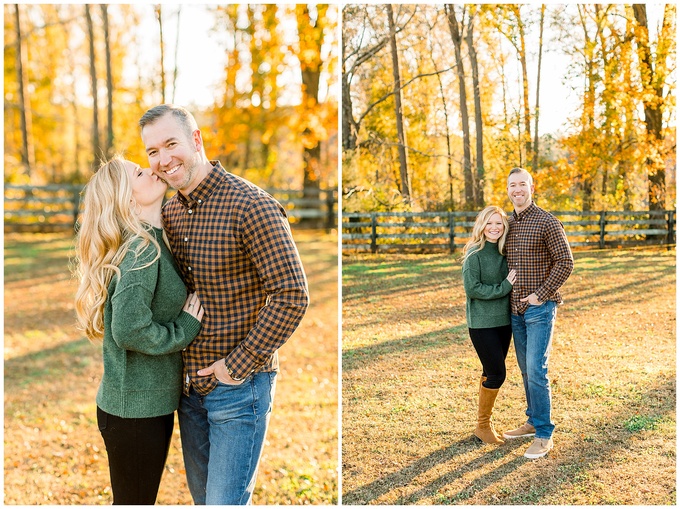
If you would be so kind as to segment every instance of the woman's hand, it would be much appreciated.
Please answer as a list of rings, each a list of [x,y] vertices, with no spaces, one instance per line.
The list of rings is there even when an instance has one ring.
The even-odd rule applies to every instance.
[[[515,269],[511,269],[508,274],[507,279],[513,286],[516,280],[516,271]]]
[[[199,321],[201,321],[204,314],[204,310],[196,293],[194,292],[188,296],[184,306],[183,310],[191,315]]]

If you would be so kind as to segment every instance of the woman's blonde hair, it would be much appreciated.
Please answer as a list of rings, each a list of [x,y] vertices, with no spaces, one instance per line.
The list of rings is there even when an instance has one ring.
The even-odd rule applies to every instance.
[[[491,217],[495,214],[499,214],[504,226],[504,232],[497,242],[497,246],[500,254],[504,254],[504,249],[509,227],[507,216],[504,210],[497,206],[489,206],[484,209],[478,214],[474,224],[471,237],[464,247],[464,260],[473,253],[483,249],[486,242],[486,238],[484,234],[484,230]]]
[[[76,238],[76,273],[80,283],[75,299],[75,306],[78,324],[90,340],[102,339],[104,334],[104,309],[108,294],[108,287],[114,275],[121,277],[119,266],[134,242],[136,246],[135,253],[137,258],[151,246],[157,251],[155,257],[137,270],[152,265],[160,256],[160,247],[151,230],[151,226],[142,222],[135,211],[136,203],[133,197],[130,178],[125,166],[125,160],[120,156],[116,156],[107,162],[103,163],[90,180],[83,191],[83,204],[84,208]]]

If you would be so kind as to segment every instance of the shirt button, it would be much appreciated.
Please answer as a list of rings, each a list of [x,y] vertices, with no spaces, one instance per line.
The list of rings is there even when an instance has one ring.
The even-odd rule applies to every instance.
[[[190,273],[192,270],[192,268],[191,267],[187,267],[187,269]]]
[[[199,198],[198,203],[201,204],[202,202],[201,198],[200,200]]]
[[[184,240],[184,242],[188,242],[188,237],[185,237]]]
[[[188,212],[188,214],[192,214],[193,213],[192,209],[189,209]]]

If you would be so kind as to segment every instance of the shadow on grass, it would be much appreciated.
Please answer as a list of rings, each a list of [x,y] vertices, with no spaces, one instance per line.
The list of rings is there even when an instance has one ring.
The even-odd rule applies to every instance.
[[[441,495],[441,490],[462,477],[483,470],[487,464],[515,453],[515,449],[528,447],[530,440],[514,440],[497,447],[435,479],[410,494],[401,496],[391,503],[398,505],[417,504],[430,497],[439,497],[434,503],[451,504],[461,503],[507,477],[504,487],[507,497],[498,500],[498,504],[546,504],[542,500],[560,491],[576,486],[582,478],[587,478],[587,472],[599,468],[608,468],[615,459],[616,454],[631,448],[631,440],[640,430],[630,430],[628,424],[633,414],[675,417],[675,380],[664,377],[644,394],[649,401],[662,400],[661,408],[654,408],[622,406],[618,413],[610,417],[598,435],[587,440],[577,435],[570,445],[564,447],[567,437],[561,438],[558,425],[555,451],[544,458],[536,460],[536,468],[526,471],[528,475],[518,478],[511,475],[522,465],[531,460],[517,456],[496,469],[481,474],[465,488],[453,494]],[[480,446],[471,439],[465,439],[432,453],[400,470],[343,494],[343,504],[369,504],[398,487],[408,486],[415,479],[438,465],[447,463],[459,456],[472,452]],[[675,487],[674,476],[668,494],[669,500],[674,499]],[[642,498],[634,503],[645,503]],[[606,501],[606,503],[622,503],[615,501]]]
[[[574,293],[584,289],[581,283],[573,283],[568,280],[561,292],[565,297],[565,302],[579,309],[585,306],[607,307],[620,302],[645,302],[654,296],[659,284],[675,284],[675,268],[662,268],[660,272],[644,277],[637,273],[628,272],[627,277],[630,281],[623,281],[617,285],[613,285],[610,281],[606,287],[591,293],[589,288],[585,294]],[[664,282],[664,278],[669,279]]]
[[[417,351],[447,347],[453,344],[461,344],[469,340],[467,324],[461,324],[456,326],[435,330],[419,335],[408,337],[400,337],[387,341],[377,341],[373,344],[365,346],[347,348],[343,350],[343,371],[352,371],[373,363],[378,356],[399,356],[405,353],[412,354]]]
[[[467,454],[485,446],[473,436],[454,443],[449,446],[435,451],[400,470],[347,493],[343,494],[342,504],[366,504],[389,492],[396,487],[406,486],[417,477],[439,465],[447,463],[459,456]],[[496,461],[500,458],[509,454],[523,444],[519,443],[509,443],[500,448],[494,448],[464,465],[457,467],[452,471],[414,493],[398,499],[394,504],[415,504],[420,500],[437,493],[438,489],[463,475],[467,472],[474,471],[487,462]]]
[[[364,260],[343,266],[343,302],[348,305],[352,305],[353,301],[363,299],[368,295],[373,298],[388,296],[400,293],[424,293],[431,289],[447,285],[454,289],[458,288],[463,292],[462,270],[459,258],[443,255],[424,256],[422,260],[412,260],[393,262]],[[592,253],[575,253],[575,262],[574,275],[588,276],[600,273],[603,269],[601,260],[606,260],[606,271],[612,273],[621,273],[621,284],[614,288],[609,287],[603,290],[581,297],[590,302],[595,301],[601,297],[619,295],[631,290],[639,290],[641,285],[658,285],[659,276],[674,276],[673,258],[666,256],[670,261],[669,267],[661,266],[653,273],[643,275],[635,270],[648,267],[650,257],[646,252],[636,256],[636,252],[621,260],[605,252],[599,260],[599,264],[595,267],[591,266]],[[569,294],[570,284],[568,279],[563,291],[570,303],[581,299]],[[631,296],[641,301],[646,298],[643,292],[634,291]]]
[[[95,356],[101,347],[90,342],[85,338],[67,341],[58,345],[35,352],[4,360],[4,382],[5,392],[22,391],[37,386],[48,384],[52,386],[58,386],[65,373],[76,374],[91,365]]]
[[[587,439],[579,437],[568,447],[560,448],[559,427],[556,437],[557,456],[553,470],[565,472],[546,485],[544,471],[536,469],[532,471],[530,476],[517,481],[522,483],[507,502],[514,504],[543,504],[542,500],[552,495],[558,490],[575,486],[583,477],[587,477],[587,472],[601,468],[608,468],[612,463],[616,455],[631,448],[633,438],[639,435],[639,430],[630,431],[627,425],[633,415],[657,414],[675,420],[675,378],[662,377],[643,394],[643,400],[655,401],[661,398],[663,402],[660,408],[622,406],[619,412],[611,416],[599,430],[600,433]],[[673,475],[671,491],[667,494],[674,499],[675,487],[675,475]],[[596,501],[600,504],[621,503],[620,501]],[[641,498],[631,503],[644,504],[645,500]],[[523,487],[531,487],[531,490],[522,490]],[[640,454],[632,450],[630,454]],[[675,444],[672,448],[674,458]],[[656,395],[666,395],[660,398]],[[546,459],[537,461],[551,461]]]
[[[443,285],[448,284],[460,283],[462,288],[462,274],[460,265],[455,259],[443,255],[441,256],[425,256],[421,259],[391,262],[384,262],[367,260],[347,266],[343,265],[343,302],[350,305],[355,300],[365,299],[367,292],[372,297],[388,296],[398,293],[425,293],[431,288],[439,288]]]

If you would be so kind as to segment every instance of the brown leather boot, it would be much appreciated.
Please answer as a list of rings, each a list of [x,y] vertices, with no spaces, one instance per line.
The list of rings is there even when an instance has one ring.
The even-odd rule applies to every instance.
[[[499,389],[489,389],[483,386],[484,376],[480,382],[478,416],[477,425],[474,434],[485,443],[494,444],[500,444],[504,442],[496,432],[491,421],[492,412]]]

